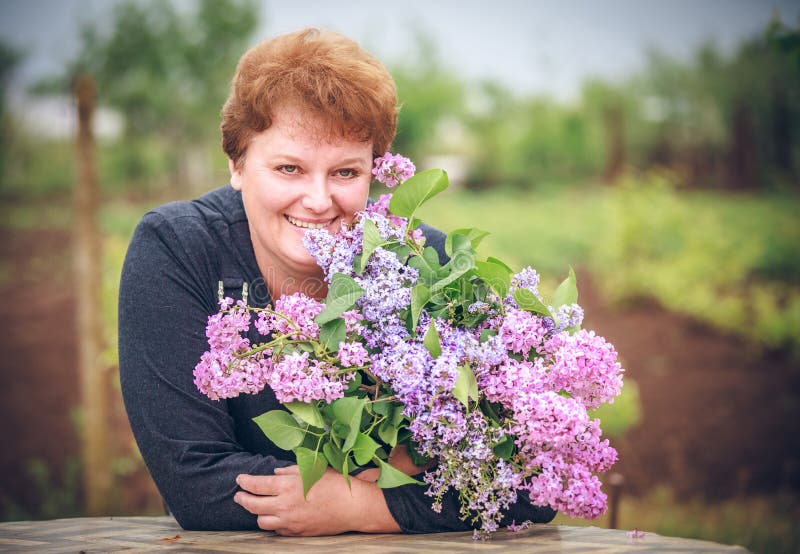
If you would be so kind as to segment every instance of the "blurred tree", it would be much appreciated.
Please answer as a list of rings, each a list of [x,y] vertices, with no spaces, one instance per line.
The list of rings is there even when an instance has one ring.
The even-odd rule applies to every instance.
[[[762,187],[772,182],[798,183],[797,136],[800,126],[800,27],[790,29],[776,17],[762,34],[746,41],[730,56],[723,56],[712,42],[703,46],[691,62],[679,62],[659,52],[650,52],[645,70],[623,86],[627,96],[639,105],[638,116],[632,113],[628,127],[638,134],[631,156],[641,168],[659,164],[674,169],[683,181],[694,186],[728,188],[751,188]]]
[[[126,118],[125,139],[134,146],[133,155],[146,151],[148,141],[156,140],[171,155],[168,164],[174,185],[183,188],[207,176],[209,160],[208,144],[218,143],[219,112],[226,97],[235,65],[258,23],[255,0],[199,0],[190,11],[177,11],[173,3],[162,0],[152,0],[146,3],[129,0],[115,6],[109,32],[104,32],[95,24],[86,25],[82,33],[82,49],[68,74],[89,73],[96,77],[100,102],[121,112]]]
[[[402,63],[396,64],[389,68],[397,86],[399,102],[401,107],[397,133],[392,149],[420,162],[422,156],[442,153],[442,149],[447,149],[446,143],[458,142],[458,137],[442,136],[441,126],[443,122],[449,119],[461,120],[464,112],[464,84],[460,79],[448,72],[440,61],[432,38],[418,31],[416,38],[416,51]]]
[[[21,60],[22,54],[11,46],[0,40],[0,188],[4,188],[3,183],[7,179],[6,164],[8,153],[8,149],[11,142],[12,131],[11,122],[7,115],[7,102],[8,86],[12,75],[15,69]]]

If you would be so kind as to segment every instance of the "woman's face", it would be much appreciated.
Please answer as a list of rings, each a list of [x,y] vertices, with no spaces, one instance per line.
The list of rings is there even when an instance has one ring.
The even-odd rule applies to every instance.
[[[340,229],[342,222],[349,223],[356,212],[365,208],[371,180],[372,144],[345,139],[326,139],[325,127],[296,108],[284,108],[276,113],[271,127],[255,136],[247,148],[243,164],[238,169],[229,161],[232,187],[241,191],[257,262],[274,298],[297,289],[302,280],[321,275],[321,270],[302,244],[303,234],[310,228],[324,228],[333,233]]]

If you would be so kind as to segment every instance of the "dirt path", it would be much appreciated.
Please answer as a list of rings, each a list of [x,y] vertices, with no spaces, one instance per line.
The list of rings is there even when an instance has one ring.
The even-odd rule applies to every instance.
[[[781,489],[800,490],[800,366],[784,355],[763,356],[745,345],[742,340],[722,334],[690,319],[670,313],[651,303],[616,311],[603,300],[584,274],[580,279],[581,302],[587,313],[585,327],[594,329],[615,344],[620,353],[627,376],[638,383],[643,411],[642,421],[615,444],[620,452],[620,460],[615,469],[625,476],[630,490],[641,492],[659,483],[671,484],[678,495],[721,499],[745,493],[772,492]]]
[[[585,327],[593,328],[617,345],[629,377],[638,383],[643,407],[643,420],[616,444],[621,458],[615,469],[625,475],[630,492],[642,492],[659,483],[672,484],[677,494],[721,498],[747,492],[766,492],[788,487],[800,491],[800,368],[786,359],[758,357],[738,341],[651,305],[620,311],[606,305],[585,274],[579,278],[582,302],[588,314]],[[79,393],[76,371],[68,235],[55,231],[11,232],[0,228],[0,318],[5,332],[0,333],[0,430],[7,446],[0,450],[0,516],[7,512],[9,502],[33,515],[42,512],[42,498],[29,479],[30,461],[38,457],[53,468],[51,486],[60,487],[67,461],[79,456],[75,419]],[[132,440],[119,404],[114,419],[117,430],[114,457],[128,464],[116,465],[123,474],[117,509],[130,514],[158,510],[158,500],[144,470],[125,453]]]

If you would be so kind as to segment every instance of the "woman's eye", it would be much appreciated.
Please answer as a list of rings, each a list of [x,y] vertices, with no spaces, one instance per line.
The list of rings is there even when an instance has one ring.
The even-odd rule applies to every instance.
[[[278,166],[277,170],[281,172],[287,174],[294,174],[298,172],[298,166],[289,164],[286,165]]]
[[[351,168],[348,168],[344,169],[340,169],[336,171],[336,175],[343,178],[352,178],[356,176],[357,174],[356,170]]]

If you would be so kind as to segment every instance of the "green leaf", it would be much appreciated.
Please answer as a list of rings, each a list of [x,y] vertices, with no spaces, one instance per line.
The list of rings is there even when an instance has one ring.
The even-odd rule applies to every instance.
[[[514,446],[514,440],[510,436],[506,435],[492,447],[494,454],[499,458],[503,460],[509,460],[513,452]]]
[[[556,310],[561,306],[576,303],[578,299],[578,293],[575,274],[572,268],[570,266],[568,277],[559,285],[554,294],[551,303],[553,309]]]
[[[474,255],[471,251],[461,250],[457,250],[452,258],[444,268],[450,272],[447,276],[433,284],[430,288],[431,294],[435,293],[456,280],[460,277],[474,268]]]
[[[296,451],[296,457],[303,484],[304,498],[310,489],[324,474],[328,466],[328,462],[323,453],[299,446]]]
[[[344,473],[343,469],[345,458],[344,453],[332,442],[326,442],[322,448],[325,455],[328,461],[332,467],[341,473]]]
[[[364,398],[350,397],[343,397],[333,402],[332,405],[334,415],[339,422],[348,426],[349,431],[342,447],[342,451],[346,452],[352,448],[355,442],[360,430],[362,412],[366,402]]]
[[[296,401],[284,404],[291,412],[307,423],[315,427],[324,428],[324,421],[320,412],[316,405],[303,402]]]
[[[469,238],[463,234],[453,232],[446,237],[445,242],[445,250],[448,256],[452,257],[455,252],[472,249],[472,244]]]
[[[395,254],[398,259],[403,260],[408,256],[414,252],[410,247],[403,243],[395,242],[383,247]]]
[[[378,429],[378,434],[381,440],[393,448],[397,444],[398,432],[397,426],[391,420],[387,419],[382,422]]]
[[[408,484],[418,484],[422,485],[423,483],[407,475],[376,456],[372,458],[379,466],[381,470],[376,484],[381,488],[392,488]]]
[[[477,382],[474,374],[467,364],[458,367],[459,373],[452,392],[454,396],[467,407],[469,399],[478,400],[479,396]]]
[[[428,350],[433,358],[438,358],[442,351],[438,332],[434,323],[434,319],[431,319],[428,329],[424,337],[423,342],[424,345]]]
[[[552,315],[547,307],[528,289],[517,289],[514,294],[514,298],[518,305],[523,309],[530,312],[535,313],[549,317],[552,317]]]
[[[271,441],[280,448],[286,450],[292,450],[296,448],[301,444],[306,433],[305,428],[300,425],[291,414],[283,410],[271,410],[252,419],[267,437]]]
[[[487,262],[493,263],[501,266],[505,268],[508,272],[513,274],[514,273],[513,269],[506,264],[502,261],[494,257],[490,256],[488,257],[487,258]]]
[[[395,190],[390,201],[389,208],[391,213],[406,218],[411,218],[422,204],[448,187],[449,183],[446,172],[441,169],[432,169],[418,173],[406,181]]]
[[[334,439],[339,439],[342,441],[346,440],[350,434],[350,426],[347,424],[337,420],[334,420],[331,425],[331,434]]]
[[[339,344],[346,340],[346,328],[344,318],[337,318],[320,326],[319,340],[329,352],[338,352]]]
[[[485,343],[490,337],[495,336],[498,334],[497,330],[493,329],[485,329],[481,332],[479,340],[480,343]]]
[[[476,249],[485,237],[486,237],[491,233],[477,228],[462,228],[451,231],[445,239],[445,251],[451,257],[454,251],[460,248],[454,246],[456,237],[461,237],[469,241],[460,247],[463,248],[467,245],[468,248]]]
[[[370,258],[376,249],[384,244],[384,242],[375,224],[372,220],[366,219],[364,223],[364,227],[362,247],[362,253],[355,268],[358,274],[362,274]]]
[[[349,454],[345,454],[344,461],[342,465],[342,474],[347,485],[349,490],[351,487],[350,479],[349,472],[350,474],[349,459],[350,459]]]
[[[324,324],[338,317],[344,312],[352,308],[357,300],[364,294],[364,291],[351,276],[340,273],[335,273],[329,288],[328,294],[325,300],[325,309],[315,318],[315,322],[319,325]]]
[[[420,313],[430,298],[430,290],[424,285],[415,285],[411,290],[411,296],[410,307],[412,319],[412,329],[416,328],[419,320]]]
[[[510,289],[511,277],[511,272],[501,265],[490,262],[475,261],[476,271],[476,275],[493,289],[501,299],[505,297]]]
[[[380,415],[388,416],[392,413],[393,407],[393,402],[389,401],[379,401],[368,405],[373,413]]]
[[[359,433],[353,446],[353,453],[356,461],[359,465],[363,465],[369,462],[372,458],[380,445],[369,436],[363,433]]]

